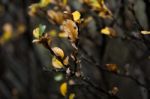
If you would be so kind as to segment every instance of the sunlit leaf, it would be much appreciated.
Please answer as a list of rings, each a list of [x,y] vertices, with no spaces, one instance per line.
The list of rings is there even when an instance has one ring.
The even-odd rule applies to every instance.
[[[150,31],[141,31],[141,34],[148,35],[146,34],[150,34]]]
[[[116,31],[112,28],[108,27],[104,27],[106,28],[101,29],[101,33],[106,35],[114,37],[117,36]]]
[[[73,19],[74,21],[78,21],[80,19],[81,15],[79,11],[76,11],[72,13],[73,17]]]
[[[66,96],[67,90],[67,83],[65,82],[61,84],[60,87],[60,93],[64,96]]]
[[[61,27],[62,30],[66,33],[67,33],[67,34],[72,42],[75,42],[78,38],[78,28],[76,24],[74,24],[76,23],[71,20],[67,20],[65,21],[64,21],[62,26]]]
[[[69,95],[69,99],[75,99],[75,95],[76,94],[72,93]]]
[[[51,0],[41,0],[40,5],[42,7],[46,7],[49,3],[50,5]]]
[[[39,38],[40,37],[40,33],[39,29],[40,31],[39,27],[35,28],[33,31],[33,35],[35,38]]]
[[[58,24],[62,24],[63,20],[64,20],[63,13],[59,11],[49,10],[48,9],[47,14],[51,20]]]
[[[69,57],[67,56],[63,61],[64,64],[67,65],[69,64]]]
[[[62,63],[54,56],[52,59],[52,64],[54,68],[63,68],[64,67]]]
[[[53,47],[52,49],[56,56],[58,56],[62,58],[64,57],[64,53],[62,49],[58,47]]]

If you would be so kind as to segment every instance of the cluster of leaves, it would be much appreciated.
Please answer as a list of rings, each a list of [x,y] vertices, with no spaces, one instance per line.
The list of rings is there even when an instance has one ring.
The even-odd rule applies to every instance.
[[[10,23],[5,23],[3,26],[2,30],[3,28],[3,30],[0,36],[0,45],[3,44],[8,41],[19,36],[25,32],[26,28],[27,27],[23,24],[22,23],[18,24],[17,28],[14,28],[12,24]]]
[[[33,4],[28,8],[30,8],[29,13],[32,16],[41,16],[37,13],[41,13],[45,15],[47,19],[52,25],[56,26],[56,28],[49,30],[46,28],[47,26],[41,24],[38,26],[33,30],[33,34],[34,38],[33,43],[41,44],[50,51],[52,55],[52,59],[51,59],[54,72],[55,71],[64,73],[66,81],[61,84],[60,87],[60,93],[64,96],[70,99],[74,99],[76,93],[68,91],[70,89],[69,87],[77,84],[75,80],[73,79],[80,79],[88,82],[88,77],[85,77],[85,76],[81,68],[82,68],[81,61],[83,60],[79,58],[81,57],[79,54],[80,50],[78,44],[79,46],[80,38],[80,31],[85,28],[90,21],[95,17],[87,16],[89,17],[83,17],[81,13],[85,13],[84,8],[79,11],[73,11],[70,6],[67,0],[41,0],[39,3]],[[112,20],[114,21],[115,19],[112,13],[109,9],[105,4],[104,0],[79,0],[80,3],[89,7],[90,7],[92,12],[95,12],[98,17],[103,19],[106,20]],[[113,27],[109,26],[103,26],[105,27],[99,29],[99,35],[105,35],[111,38],[119,37],[117,32]],[[124,75],[120,74],[120,71],[117,64],[105,64],[105,69],[101,68],[101,70],[113,73],[114,74],[119,74],[122,76],[128,77],[134,80],[136,80],[135,79],[126,75]],[[55,39],[60,39],[67,40],[67,43],[68,41],[70,46],[69,46],[72,50],[68,54],[65,50],[67,49],[64,49],[56,45],[55,44]],[[109,95],[111,96],[115,96],[119,90],[115,85],[108,93],[104,91],[104,93]],[[141,31],[141,34],[150,34],[150,32],[148,31]],[[59,80],[63,78],[59,75],[59,77],[56,77],[56,80]],[[63,42],[59,45],[65,45]],[[54,6],[50,9],[49,6]],[[87,59],[84,60],[91,62]]]

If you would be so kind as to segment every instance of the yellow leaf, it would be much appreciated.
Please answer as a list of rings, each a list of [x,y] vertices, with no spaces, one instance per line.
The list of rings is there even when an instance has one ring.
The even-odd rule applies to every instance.
[[[67,56],[63,61],[64,64],[67,65],[69,64],[69,57]]]
[[[4,32],[3,36],[2,37],[3,40],[5,41],[9,40],[12,36],[12,33],[10,32]]]
[[[76,11],[72,13],[73,17],[73,19],[74,21],[78,21],[80,19],[81,15],[79,11]]]
[[[66,96],[67,90],[67,83],[65,82],[61,84],[60,89],[60,93],[64,96]]]
[[[101,33],[109,36],[116,37],[117,36],[116,32],[113,28],[109,27],[104,27],[106,28],[101,29]]]
[[[47,14],[51,20],[58,24],[62,24],[63,20],[64,20],[63,13],[59,11],[49,10],[48,9]]]
[[[40,36],[40,31],[39,27],[35,28],[33,31],[33,35],[35,38],[39,38]]]
[[[105,19],[108,18],[108,19],[112,19],[112,14],[108,12],[102,11],[99,13],[99,16]]]
[[[110,35],[110,29],[107,27],[106,27],[102,29],[101,32],[101,33],[106,35]]]
[[[67,20],[65,21],[64,21],[62,26],[61,27],[61,28],[68,36],[72,42],[75,42],[78,38],[78,28],[76,24],[74,24],[76,23],[71,20]]]
[[[64,67],[62,63],[57,59],[56,59],[55,55],[52,59],[52,64],[54,68],[63,68]]]
[[[56,56],[58,56],[62,58],[64,57],[64,53],[63,50],[58,47],[53,47],[52,49]]]
[[[99,0],[90,0],[91,4],[91,6],[92,6],[96,8],[101,8],[101,6],[98,1]]]
[[[40,4],[39,3],[35,3],[31,5],[30,4],[28,14],[31,16],[35,16],[35,15],[40,7]]]
[[[52,0],[41,0],[40,4],[41,6],[42,7],[46,7],[49,3],[50,5],[50,1]]]
[[[150,34],[150,31],[141,31],[141,34],[148,35],[146,34]]]
[[[67,0],[63,0],[63,4],[66,5],[67,4]]]
[[[75,94],[73,93],[72,92],[69,96],[69,99],[74,99],[75,98]]]

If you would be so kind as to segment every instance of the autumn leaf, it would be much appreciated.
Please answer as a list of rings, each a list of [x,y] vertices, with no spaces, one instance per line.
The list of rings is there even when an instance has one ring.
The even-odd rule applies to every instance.
[[[74,99],[75,98],[75,94],[73,93],[72,92],[69,96],[69,99]]]
[[[141,34],[147,35],[150,34],[150,31],[141,31]]]
[[[118,71],[118,65],[116,64],[106,64],[106,66],[109,71],[116,72]]]
[[[104,5],[103,9],[101,9],[100,13],[99,11],[99,16],[105,19],[108,18],[108,19],[112,19],[112,14],[110,10]]]
[[[60,87],[60,93],[64,96],[66,96],[67,90],[67,83],[65,82],[61,84]]]
[[[63,17],[63,13],[62,13],[58,11],[50,10],[49,11],[48,9],[47,14],[51,20],[58,24],[62,24],[62,23],[64,19]]]
[[[67,65],[69,64],[69,57],[67,56],[63,61],[64,64]]]
[[[29,8],[30,9],[28,13],[30,16],[34,16],[37,11],[40,7],[38,3],[37,3],[30,5]]]
[[[39,38],[40,37],[39,28],[39,27],[35,28],[33,31],[33,35],[35,38]]]
[[[81,15],[79,11],[76,11],[72,13],[73,17],[73,19],[74,21],[78,21],[80,19]]]
[[[65,21],[64,21],[62,26],[61,27],[61,28],[68,36],[72,42],[75,42],[78,38],[78,28],[76,24],[74,24],[76,23],[71,20],[67,20]]]
[[[104,27],[106,28],[101,29],[101,33],[112,37],[116,37],[117,36],[116,31],[112,28],[108,27]]]
[[[63,60],[64,54],[64,53],[62,49],[58,47],[53,47],[52,50],[55,54],[57,56],[61,57]]]
[[[46,7],[49,3],[50,5],[51,0],[41,0],[40,3],[41,8],[42,7]]]
[[[52,64],[54,68],[58,68],[59,69],[64,67],[62,63],[54,56],[52,59]]]

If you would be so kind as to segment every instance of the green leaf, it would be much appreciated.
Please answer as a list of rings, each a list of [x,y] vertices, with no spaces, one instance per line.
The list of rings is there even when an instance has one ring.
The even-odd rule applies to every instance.
[[[46,28],[46,25],[44,25],[40,24],[39,26],[39,30],[40,36],[43,35],[44,32]]]

